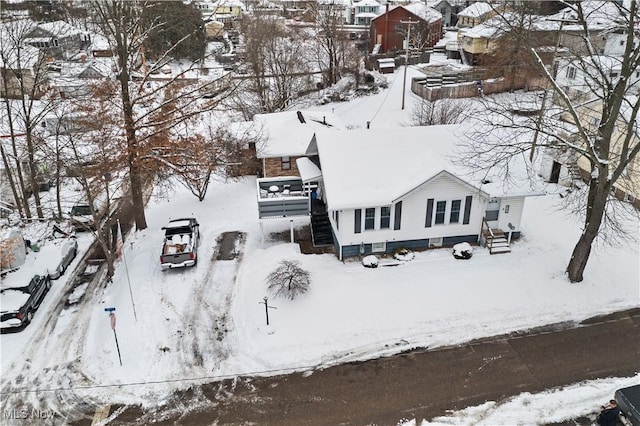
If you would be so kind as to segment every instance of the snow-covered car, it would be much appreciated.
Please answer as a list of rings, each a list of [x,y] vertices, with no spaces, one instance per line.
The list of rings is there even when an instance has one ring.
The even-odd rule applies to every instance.
[[[47,272],[51,280],[55,280],[59,278],[63,275],[70,264],[75,258],[77,254],[77,250],[78,246],[77,242],[75,238],[69,238],[62,244],[61,249],[61,258],[60,262],[56,268],[52,271]]]
[[[105,211],[95,204],[93,208],[93,213],[90,205],[86,202],[80,202],[74,205],[69,212],[70,220],[76,231],[86,231],[90,230],[94,232],[97,228],[96,221],[100,221],[104,215]]]
[[[35,275],[26,286],[20,287],[12,287],[0,289],[0,329],[4,330],[24,327],[30,323],[36,310],[38,309],[51,286],[51,281],[47,275]]]

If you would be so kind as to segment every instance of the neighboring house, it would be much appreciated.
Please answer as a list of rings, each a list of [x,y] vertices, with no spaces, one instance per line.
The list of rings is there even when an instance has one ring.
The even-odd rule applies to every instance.
[[[256,155],[262,164],[262,177],[298,176],[299,172],[296,162],[297,158],[306,156],[306,151],[316,131],[329,128],[341,129],[345,127],[332,112],[304,111],[289,111],[267,114],[255,114],[253,121],[259,132],[261,140]]]
[[[101,35],[93,33],[94,34],[90,34],[91,42],[90,50],[93,57],[112,57],[114,52],[109,43],[108,39]]]
[[[584,1],[582,4],[584,16],[589,32],[589,48],[599,55],[623,55],[626,39],[625,27],[627,18],[621,14],[619,9],[614,2],[598,1]],[[568,49],[575,55],[588,55],[590,51],[585,41],[583,25],[575,23],[578,15],[569,7],[547,17],[549,22],[554,22],[558,25],[563,22],[562,32],[560,38],[560,45]]]
[[[442,38],[442,15],[437,11],[420,2],[416,2],[409,4],[392,8],[372,20],[370,32],[372,46],[376,46],[378,54],[401,50],[405,48],[405,42],[407,26],[406,22],[412,22],[410,46],[415,49],[423,49],[432,47]]]
[[[511,238],[519,238],[521,217],[526,196],[543,194],[541,191],[532,191],[527,184],[506,189],[502,181],[491,182],[486,178],[450,161],[457,139],[451,126],[427,126],[389,129],[355,130],[317,133],[315,141],[322,175],[318,192],[325,203],[334,238],[336,252],[340,258],[372,253],[392,253],[399,248],[419,249],[465,242],[475,243],[487,237],[489,227],[497,235],[511,234]],[[308,153],[314,153],[312,143]]]
[[[56,21],[54,22],[42,23],[38,24],[29,33],[24,40],[25,43],[40,49],[57,59],[70,59],[86,49],[91,43],[90,33],[76,28],[64,21]]]
[[[591,166],[589,161],[586,157],[577,155],[575,151],[547,148],[540,170],[540,174],[551,183],[559,183],[570,187],[577,180],[587,181],[591,174]],[[633,204],[636,208],[640,209],[640,158],[636,157],[630,164],[614,185],[614,195],[619,199]],[[595,135],[599,126],[602,109],[601,99],[594,99],[576,107],[579,118],[588,134]],[[626,124],[631,116],[630,107],[623,107],[617,121],[612,137],[612,147],[610,159],[612,168],[617,166],[623,143],[628,131]],[[566,139],[577,133],[572,116],[568,113],[564,113],[559,117],[567,124],[567,128],[562,130]],[[640,139],[637,133],[632,135],[629,143],[630,147],[638,146]],[[636,129],[640,121],[636,120]]]
[[[456,25],[458,20],[458,13],[466,7],[467,3],[465,0],[427,0],[426,3],[428,6],[440,12],[443,18],[443,23],[444,27],[451,27]]]
[[[39,96],[40,90],[35,86],[37,81],[42,82],[44,70],[42,66],[43,56],[39,49],[28,45],[23,45],[16,49],[9,49],[0,56],[0,71],[2,75],[0,78],[0,97],[17,98],[21,97],[25,93],[29,94],[33,93]]]
[[[461,10],[457,15],[457,27],[464,28],[474,27],[493,17],[496,13],[492,5],[485,2],[476,2]]]
[[[204,0],[201,0],[193,2],[194,7],[201,12],[204,21],[206,22],[214,20],[219,22],[230,23],[239,18],[245,9],[245,5],[241,2],[237,0],[220,0],[216,1]]]
[[[51,80],[50,85],[61,98],[77,98],[92,95],[92,81],[98,82],[112,76],[113,72],[111,66],[110,59],[101,59],[97,58],[90,62],[63,62],[59,63],[60,69],[60,74],[56,76],[55,73],[51,73]]]
[[[356,25],[366,26],[370,26],[372,20],[377,17],[382,13],[381,5],[378,1],[374,0],[361,0],[353,4],[353,24]]]
[[[595,97],[595,91],[600,84],[601,76],[597,82],[590,77],[590,73],[599,77],[599,73],[595,66],[590,70],[588,64],[591,62],[598,64],[598,69],[604,70],[609,79],[612,86],[616,84],[619,79],[621,71],[621,59],[609,56],[597,56],[592,58],[561,58],[556,61],[556,80],[558,84],[567,94],[571,98],[577,101],[584,101]],[[630,81],[627,86],[630,87],[629,93],[638,93],[639,89],[640,75],[640,69],[636,69],[630,76]]]
[[[343,15],[344,19],[343,24],[349,24],[353,23],[353,17],[352,15],[353,11],[352,0],[317,0],[318,9],[320,13],[326,12],[327,13],[334,13],[333,11],[337,9],[341,11]]]

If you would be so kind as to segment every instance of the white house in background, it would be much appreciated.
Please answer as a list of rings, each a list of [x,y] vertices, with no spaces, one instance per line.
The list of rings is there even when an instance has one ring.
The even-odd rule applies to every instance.
[[[556,61],[557,72],[556,75],[556,80],[559,86],[572,98],[578,100],[586,100],[593,99],[600,90],[600,86],[602,83],[599,69],[604,71],[612,86],[616,84],[620,78],[622,61],[622,57],[602,56],[592,56],[594,57],[570,58],[561,58]],[[628,86],[631,92],[638,93],[640,90],[640,69],[635,69],[630,76]],[[598,76],[598,80],[594,80],[591,75]]]
[[[545,193],[538,188],[533,190],[525,172],[519,183],[508,186],[501,180],[493,180],[450,160],[458,137],[454,134],[455,126],[428,126],[380,129],[367,129],[332,131],[318,131],[306,154],[312,159],[317,155],[322,176],[316,178],[318,187],[317,202],[324,204],[338,258],[374,253],[392,253],[399,248],[417,249],[452,245],[461,242],[478,242],[489,247],[492,253],[508,252],[511,239],[519,238],[522,213],[526,197]],[[312,214],[312,233],[315,216],[322,214],[314,207]]]
[[[374,0],[361,0],[353,4],[353,25],[359,25],[368,26],[371,24],[371,20],[375,18],[380,15],[383,11],[381,9],[381,5],[378,1]]]

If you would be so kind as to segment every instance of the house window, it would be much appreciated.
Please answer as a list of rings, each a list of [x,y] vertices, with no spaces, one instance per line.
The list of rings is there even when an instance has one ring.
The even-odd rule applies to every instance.
[[[460,216],[461,200],[453,200],[451,206],[450,218],[449,223],[458,223],[459,221]]]
[[[465,209],[463,219],[463,224],[466,224],[465,225],[470,223],[470,218],[472,202],[472,196],[467,196],[465,199]]]
[[[391,211],[390,207],[386,206],[387,207],[381,207],[381,211],[380,228],[383,229],[388,229],[390,226],[390,215]]]
[[[574,67],[568,67],[566,73],[567,78],[570,79],[575,79],[576,75],[576,68]]]
[[[432,225],[433,207],[434,199],[428,199],[427,201],[427,205],[426,214],[425,227],[431,227]]]
[[[281,169],[284,170],[290,170],[291,168],[291,161],[290,157],[286,156],[288,157],[281,157]]]
[[[444,224],[445,220],[446,202],[447,201],[439,201],[436,203],[435,224]]]
[[[375,208],[366,208],[365,211],[365,230],[373,230],[375,227]]]
[[[355,209],[354,228],[354,233],[356,233],[356,234],[361,232],[361,219],[362,211],[361,209],[357,209],[356,211]]]
[[[335,214],[336,229],[339,230],[339,211],[336,211]]]
[[[372,243],[372,252],[385,252],[386,250],[386,242],[381,242],[377,243]]]
[[[395,204],[394,221],[394,230],[400,230],[401,228],[401,221],[402,205],[402,201],[399,201],[399,202]]]

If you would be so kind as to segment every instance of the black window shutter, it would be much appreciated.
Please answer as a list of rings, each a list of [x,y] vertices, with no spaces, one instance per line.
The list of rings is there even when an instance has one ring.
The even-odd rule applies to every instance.
[[[433,209],[434,199],[428,199],[427,202],[427,207],[426,216],[425,227],[431,227],[432,225],[432,219]]]
[[[361,220],[362,210],[360,209],[356,209],[355,212],[355,218],[354,229],[354,233],[360,233],[361,231]]]
[[[463,224],[469,224],[471,211],[472,200],[473,196],[466,196],[465,203],[465,208],[463,220]]]
[[[394,228],[394,230],[398,230],[400,229],[401,221],[402,205],[402,201],[399,201],[395,206]]]

